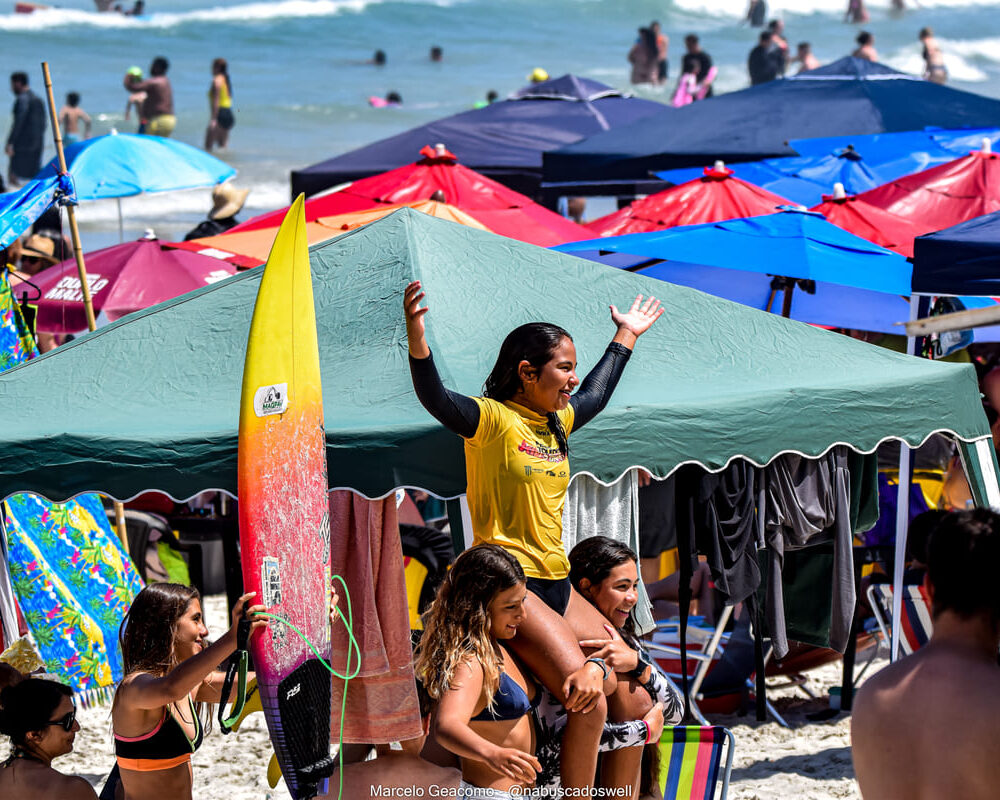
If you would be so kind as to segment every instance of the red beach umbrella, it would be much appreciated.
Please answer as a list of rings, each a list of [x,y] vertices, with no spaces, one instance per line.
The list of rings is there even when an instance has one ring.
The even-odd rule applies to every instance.
[[[307,201],[305,207],[306,221],[368,209],[374,206],[403,204],[422,200],[435,199],[461,209],[495,233],[544,247],[588,238],[591,234],[582,227],[493,180],[458,163],[454,155],[440,145],[435,148],[426,145],[420,152],[421,159],[415,163],[351,183],[338,191]],[[282,209],[249,220],[233,228],[233,232],[278,226],[286,210]]]
[[[96,315],[103,312],[108,319],[112,320],[223,279],[235,273],[235,267],[217,259],[181,250],[166,249],[156,240],[137,240],[96,251],[86,256],[87,276]],[[75,333],[87,329],[80,282],[75,260],[69,259],[39,273],[33,281],[41,289],[36,324],[38,330],[53,333]]]
[[[869,203],[857,196],[823,195],[823,201],[809,210],[821,213],[831,222],[848,231],[869,241],[892,250],[907,257],[913,257],[913,239],[925,232],[908,220],[891,213]]]
[[[986,149],[915,174],[903,177],[858,195],[859,199],[908,220],[918,228],[922,234],[947,228],[972,218],[1000,210],[1000,157]]]
[[[643,198],[613,213],[592,221],[584,226],[592,233],[603,237],[655,231],[685,225],[715,222],[731,219],[755,216],[775,212],[778,206],[793,204],[789,200],[733,176],[733,171],[719,164],[713,167],[706,167],[702,177]]]

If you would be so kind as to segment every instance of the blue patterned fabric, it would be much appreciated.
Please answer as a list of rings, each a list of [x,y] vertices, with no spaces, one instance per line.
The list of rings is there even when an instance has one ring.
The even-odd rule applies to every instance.
[[[123,678],[121,657],[117,643],[118,627],[142,583],[125,550],[111,528],[97,494],[84,495],[66,504],[55,504],[35,495],[18,494],[6,500],[5,524],[7,528],[12,581],[18,601],[48,671],[58,675],[87,701],[106,699],[117,680]]]

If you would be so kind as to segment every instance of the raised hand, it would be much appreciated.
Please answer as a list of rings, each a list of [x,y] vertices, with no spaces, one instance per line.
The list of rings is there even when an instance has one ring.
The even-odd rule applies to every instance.
[[[627,312],[621,313],[614,304],[610,305],[612,319],[620,331],[626,331],[636,338],[648,330],[651,326],[664,312],[659,300],[652,296],[643,303],[643,295],[639,294],[636,298]]]
[[[409,354],[418,359],[428,358],[430,351],[425,338],[425,323],[423,318],[429,309],[425,305],[422,309],[419,304],[425,297],[420,281],[414,281],[406,286],[404,293],[404,316],[406,324]]]

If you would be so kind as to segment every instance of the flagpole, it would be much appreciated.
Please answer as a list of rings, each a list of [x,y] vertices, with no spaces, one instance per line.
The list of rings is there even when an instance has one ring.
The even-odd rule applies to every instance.
[[[78,226],[75,213],[75,205],[66,206],[74,252],[80,284],[88,330],[92,331],[96,330],[96,322]],[[41,65],[44,77],[50,118],[58,161],[60,174],[67,174],[67,167],[48,63],[43,61]],[[114,506],[116,527],[117,533],[128,554],[127,528],[125,521],[123,504],[115,499]]]

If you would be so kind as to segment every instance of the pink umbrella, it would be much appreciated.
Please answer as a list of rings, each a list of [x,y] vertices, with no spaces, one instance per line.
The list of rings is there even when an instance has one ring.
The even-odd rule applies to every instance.
[[[188,251],[165,249],[157,240],[137,240],[96,251],[86,256],[87,276],[96,315],[102,312],[108,319],[113,320],[223,279],[235,273],[235,267],[229,263]],[[41,290],[35,327],[40,331],[63,334],[87,330],[81,287],[74,258],[69,259],[38,274],[34,281]]]

